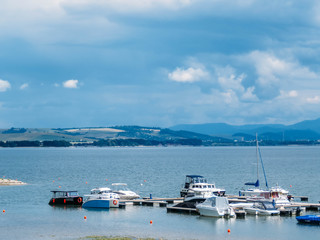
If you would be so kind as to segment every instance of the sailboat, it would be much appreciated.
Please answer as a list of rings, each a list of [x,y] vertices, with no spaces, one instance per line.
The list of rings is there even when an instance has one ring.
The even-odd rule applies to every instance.
[[[256,146],[257,168],[257,178],[256,182],[249,182],[245,183],[245,185],[250,186],[254,186],[254,188],[250,188],[246,190],[241,190],[239,193],[240,196],[244,196],[247,197],[247,200],[254,201],[269,201],[273,203],[275,207],[280,207],[286,205],[290,205],[291,203],[288,199],[288,191],[285,190],[278,186],[276,187],[269,188],[265,171],[263,161],[261,156],[261,152],[259,146],[257,133],[256,135]],[[265,178],[266,190],[260,188],[259,173],[259,163],[260,161],[263,172],[264,178]]]

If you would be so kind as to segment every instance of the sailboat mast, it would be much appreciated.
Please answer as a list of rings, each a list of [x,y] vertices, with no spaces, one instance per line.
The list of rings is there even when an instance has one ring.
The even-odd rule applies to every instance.
[[[256,150],[257,164],[257,180],[259,180],[259,155],[258,150],[259,148],[258,143],[257,132],[256,134]]]
[[[268,188],[268,184],[266,175],[263,162],[261,155],[260,149],[258,143],[257,132],[256,135],[256,145],[257,161],[257,176],[259,181],[259,169],[258,165],[259,159],[260,159],[263,172],[265,180],[267,190]]]

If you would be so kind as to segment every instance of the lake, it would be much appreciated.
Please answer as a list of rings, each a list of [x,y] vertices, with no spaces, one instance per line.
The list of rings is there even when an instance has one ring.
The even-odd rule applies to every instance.
[[[167,213],[165,208],[138,206],[128,206],[124,209],[115,209],[100,211],[90,211],[80,208],[66,208],[52,207],[48,205],[51,195],[50,190],[78,190],[81,195],[88,194],[93,187],[111,186],[111,183],[120,182],[128,183],[128,188],[147,198],[151,193],[153,197],[178,197],[186,174],[201,174],[220,188],[225,188],[227,194],[237,194],[244,186],[245,182],[256,180],[256,156],[254,147],[138,147],[134,148],[118,147],[110,148],[0,148],[0,177],[17,179],[29,184],[22,186],[0,186],[0,208],[6,211],[0,215],[0,239],[76,239],[91,235],[150,237],[172,239],[312,239],[320,239],[320,226],[299,225],[294,217],[256,217],[248,216],[244,219],[216,219],[185,214]],[[309,196],[309,202],[318,202],[320,198],[319,172],[320,168],[320,147],[305,146],[291,146],[287,147],[260,147],[268,180],[269,186],[279,185],[290,191],[290,195]],[[264,184],[262,172],[260,172],[260,182]],[[228,235],[227,229],[232,230]]]

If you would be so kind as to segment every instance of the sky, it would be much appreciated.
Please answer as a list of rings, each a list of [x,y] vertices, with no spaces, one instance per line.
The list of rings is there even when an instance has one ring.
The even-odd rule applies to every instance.
[[[243,124],[272,123],[290,124],[320,117],[320,1],[313,0],[172,0],[0,0],[0,128],[21,127],[33,128],[58,127],[91,127],[123,125],[136,125],[154,127],[169,127],[177,124],[224,123],[239,125]]]

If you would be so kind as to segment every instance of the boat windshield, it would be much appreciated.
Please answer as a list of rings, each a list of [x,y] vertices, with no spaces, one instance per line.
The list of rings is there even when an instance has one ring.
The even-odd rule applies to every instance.
[[[128,185],[113,185],[113,187],[112,187],[114,191],[130,191],[127,186]]]
[[[91,194],[99,194],[110,193],[111,191],[111,189],[109,188],[95,188],[97,189],[92,189],[91,192]]]
[[[69,197],[74,196],[74,197],[79,195],[78,194],[77,192],[68,192],[68,196],[71,196]]]
[[[266,210],[275,210],[275,208],[272,203],[263,203],[264,206]]]
[[[54,198],[65,197],[75,197],[79,196],[77,191],[51,191],[53,192],[53,196]]]
[[[211,203],[211,206],[215,207],[216,205],[216,198],[212,198],[210,199]]]
[[[207,183],[207,180],[205,178],[201,177],[196,177],[194,178],[193,179],[193,183]]]

